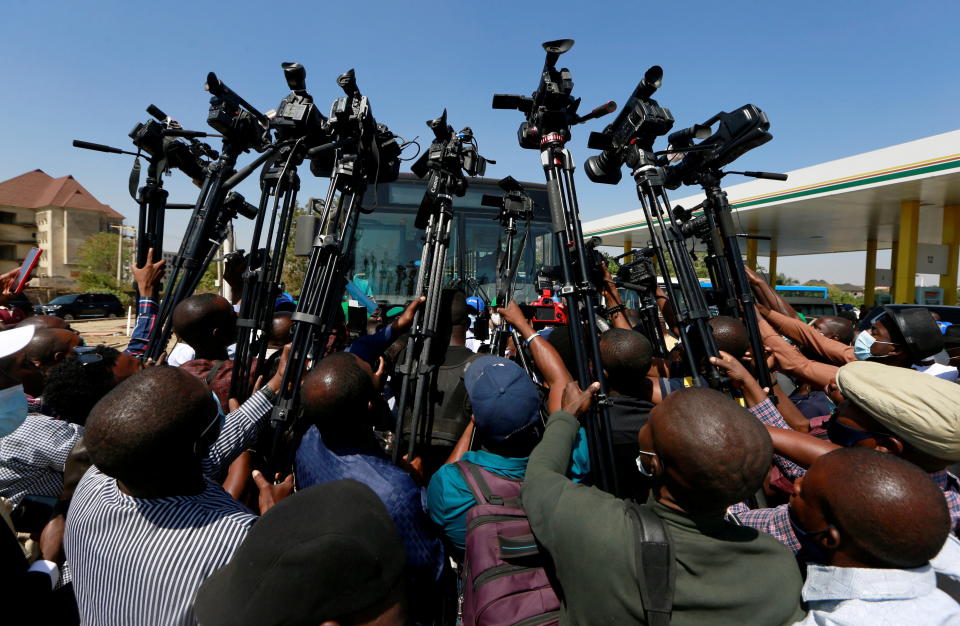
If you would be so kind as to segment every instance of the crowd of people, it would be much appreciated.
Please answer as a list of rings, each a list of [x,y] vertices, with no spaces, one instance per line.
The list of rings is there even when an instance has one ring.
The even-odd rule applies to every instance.
[[[597,488],[585,419],[597,419],[599,384],[577,384],[573,329],[563,324],[544,328],[514,301],[495,309],[459,290],[444,290],[437,342],[441,347],[426,408],[426,436],[415,441],[415,455],[392,459],[417,434],[408,413],[395,433],[404,353],[420,298],[371,322],[368,334],[351,335],[343,316],[325,346],[313,346],[312,365],[299,384],[299,414],[282,470],[266,472],[263,455],[271,440],[270,414],[282,386],[293,324],[287,303],[277,303],[265,362],[254,364],[251,396],[231,398],[237,303],[212,294],[195,295],[178,304],[172,322],[179,342],[171,362],[140,359],[155,318],[164,262],[132,268],[140,293],[137,324],[126,350],[87,345],[61,318],[34,315],[0,329],[0,542],[4,623],[19,624],[608,624],[960,624],[960,483],[950,468],[960,461],[960,389],[953,335],[925,309],[887,309],[860,333],[848,318],[827,316],[806,324],[759,275],[751,273],[765,354],[751,354],[748,330],[738,318],[715,316],[708,325],[719,354],[683,358],[695,346],[681,344],[669,297],[657,291],[669,356],[660,359],[609,282],[599,356],[609,392],[600,399],[610,424],[612,488]],[[491,313],[515,330],[504,357],[491,355],[477,328]],[[723,391],[696,386],[689,363],[723,372]],[[757,367],[764,359],[773,375],[768,388],[757,382]],[[9,298],[10,274],[0,277],[0,306]]]

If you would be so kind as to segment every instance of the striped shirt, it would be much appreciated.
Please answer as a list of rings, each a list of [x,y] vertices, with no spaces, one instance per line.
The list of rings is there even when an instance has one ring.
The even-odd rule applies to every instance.
[[[17,429],[8,435],[0,438],[0,496],[7,498],[15,508],[26,494],[59,497],[62,491],[64,466],[68,456],[77,441],[83,434],[84,427],[41,415],[29,415]]]
[[[205,490],[197,495],[146,499],[130,497],[119,490],[116,480],[91,467],[80,481],[72,501],[65,534],[65,549],[73,574],[74,588],[82,622],[87,626],[122,624],[196,624],[193,606],[196,591],[205,579],[228,562],[257,517],[229,496],[220,486],[208,478]],[[237,410],[226,416],[219,435],[202,464],[207,477],[221,473],[237,455],[252,444],[262,428],[271,409],[273,393],[262,389]]]

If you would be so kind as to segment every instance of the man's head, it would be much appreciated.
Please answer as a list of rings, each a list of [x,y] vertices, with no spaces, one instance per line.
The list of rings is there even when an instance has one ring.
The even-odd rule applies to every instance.
[[[288,311],[275,312],[272,321],[271,330],[268,339],[268,348],[275,349],[280,349],[291,342],[292,318],[292,313]]]
[[[618,393],[630,395],[639,391],[640,383],[647,375],[652,359],[652,347],[650,341],[641,333],[631,330],[614,328],[602,333],[600,341],[601,360],[610,388]]]
[[[943,336],[935,321],[927,310],[922,308],[904,309],[896,309],[887,307],[883,315],[877,318],[867,332],[871,341],[869,347],[871,360],[877,360],[888,365],[907,367],[927,361],[943,348]],[[858,345],[862,341],[858,336]]]
[[[738,319],[726,316],[712,317],[708,322],[718,349],[728,353],[738,360],[742,360],[744,356],[750,347],[749,335],[745,325]]]
[[[77,334],[65,329],[46,328],[38,326],[31,341],[26,350],[27,358],[31,359],[44,374],[53,366],[62,361],[71,354],[73,349],[81,344],[80,338]]]
[[[640,450],[654,453],[656,458],[644,461],[656,476],[659,488],[658,499],[668,498],[688,513],[721,514],[727,507],[748,497],[760,487],[769,468],[773,452],[771,439],[759,421],[726,395],[714,390],[702,388],[688,388],[671,393],[651,411],[649,421],[638,433]]]
[[[321,432],[342,435],[368,435],[373,423],[372,406],[375,390],[369,366],[350,353],[339,352],[328,355],[318,362],[304,378],[301,390],[301,404],[305,422],[316,425]]]
[[[236,340],[236,314],[231,304],[224,298],[215,294],[198,294],[185,299],[175,308],[173,316],[174,329],[178,336],[195,350],[200,359],[202,354],[222,351]]]
[[[857,361],[843,366],[838,370],[836,378],[838,389],[845,399],[828,425],[828,434],[835,443],[849,447],[866,447],[894,454],[914,463],[927,471],[937,471],[960,459],[960,385],[906,368],[895,368],[868,361]]]
[[[20,385],[35,369],[34,363],[25,357],[25,347],[29,344],[34,332],[34,327],[0,330],[0,437],[6,436],[18,428],[26,419],[28,412],[27,399]]]
[[[17,324],[17,327],[34,326],[38,328],[57,329],[62,329],[73,331],[68,322],[57,316],[43,315],[36,315],[23,320]]]
[[[48,370],[44,386],[44,404],[50,408],[55,415],[68,421],[82,425],[97,402],[119,383],[130,375],[125,372],[118,378],[114,371],[117,367],[121,354],[116,350],[102,345],[91,348],[84,348],[82,353],[72,355]]]
[[[818,317],[811,325],[819,332],[826,337],[842,343],[848,345],[853,341],[854,331],[854,324],[848,319],[838,316],[833,316],[830,315]]]
[[[85,437],[91,460],[101,471],[131,487],[143,489],[163,485],[171,480],[170,473],[200,472],[197,444],[202,434],[219,414],[218,407],[209,390],[200,379],[181,369],[167,366],[156,366],[142,371],[121,383],[98,402],[87,419]]]
[[[309,487],[280,502],[266,513],[254,526],[229,563],[206,580],[197,593],[196,610],[200,623],[210,626],[241,626],[267,624],[313,624],[332,626],[336,624],[398,626],[406,623],[402,583],[405,561],[403,543],[383,502],[370,488],[354,480],[341,480]]]
[[[527,456],[537,441],[536,426],[541,423],[539,409],[540,399],[536,388],[524,370],[510,360],[501,357],[488,356],[479,358],[469,363],[464,374],[464,382],[472,407],[477,436],[484,447],[503,456]]]
[[[924,565],[940,551],[950,531],[950,517],[942,492],[920,468],[899,458],[864,448],[843,448],[820,457],[794,485],[795,491],[790,500],[790,511],[794,522],[803,531],[804,542],[813,542],[811,554],[826,557],[827,563],[870,568],[915,568]]]

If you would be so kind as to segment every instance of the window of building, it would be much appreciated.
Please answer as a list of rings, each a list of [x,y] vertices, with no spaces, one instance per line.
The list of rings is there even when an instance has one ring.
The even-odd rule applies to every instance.
[[[0,224],[11,224],[15,223],[16,219],[16,214],[11,212],[0,211]]]
[[[0,245],[0,260],[17,260],[16,251],[16,246],[12,245]]]

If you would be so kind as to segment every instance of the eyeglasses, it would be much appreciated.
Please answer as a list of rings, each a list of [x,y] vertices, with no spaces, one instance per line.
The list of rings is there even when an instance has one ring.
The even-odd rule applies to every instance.
[[[852,428],[844,424],[839,421],[839,412],[836,408],[832,414],[826,425],[827,434],[830,441],[843,447],[853,447],[858,443],[863,440],[871,438],[888,438],[892,435],[885,433],[880,433]]]
[[[96,347],[78,346],[73,349],[73,352],[76,356],[79,362],[84,366],[93,363],[101,362],[103,360],[103,356],[98,352]]]
[[[646,457],[658,457],[656,453],[645,451],[639,451],[639,454],[636,459],[636,463],[639,473],[646,478],[654,478],[654,473],[647,468],[643,460]]]

